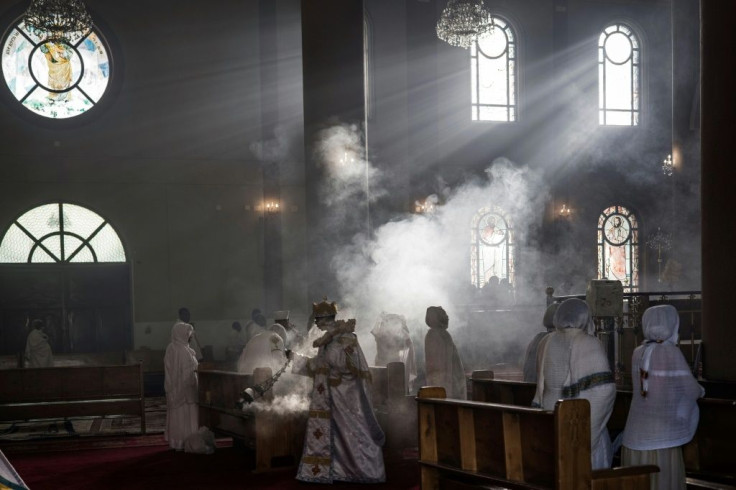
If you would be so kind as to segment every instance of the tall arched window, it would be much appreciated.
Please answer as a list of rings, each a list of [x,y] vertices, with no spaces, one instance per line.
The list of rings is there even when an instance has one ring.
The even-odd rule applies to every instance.
[[[639,40],[631,28],[622,23],[615,23],[605,28],[599,38],[598,48],[599,80],[599,125],[616,125],[635,126],[639,124],[641,100],[641,53]]]
[[[501,279],[507,279],[510,285],[514,283],[514,255],[513,232],[511,224],[503,212],[494,206],[481,208],[473,218],[471,224],[471,283],[478,288],[484,287],[490,277],[495,276]]]
[[[39,206],[26,212],[12,223],[0,242],[0,263],[71,263],[94,262],[126,262],[126,257],[122,242],[110,224],[96,213],[77,205],[65,203],[52,203]]]
[[[638,222],[635,215],[624,206],[612,206],[605,209],[599,217],[597,234],[598,246],[598,279],[620,280],[626,292],[639,290],[639,254],[638,245],[639,233]]]
[[[494,27],[492,33],[471,45],[471,104],[473,121],[502,121],[509,122],[517,120],[517,100],[518,76],[516,36],[512,27],[508,21],[500,17],[493,15],[492,20]]]

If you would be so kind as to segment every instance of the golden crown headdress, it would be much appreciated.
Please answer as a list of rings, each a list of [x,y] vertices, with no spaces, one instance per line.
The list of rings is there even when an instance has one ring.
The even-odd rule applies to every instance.
[[[334,302],[328,302],[326,297],[322,302],[318,303],[313,303],[313,314],[314,318],[319,318],[323,317],[336,316],[337,312],[337,304]]]

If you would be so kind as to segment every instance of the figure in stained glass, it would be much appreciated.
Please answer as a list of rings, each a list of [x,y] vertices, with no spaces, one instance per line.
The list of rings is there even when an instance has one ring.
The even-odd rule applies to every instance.
[[[66,43],[49,41],[45,43],[39,48],[46,58],[48,70],[48,88],[52,89],[47,96],[50,100],[68,100],[72,94],[66,91],[70,86],[72,82],[72,70],[71,59],[74,52]]]

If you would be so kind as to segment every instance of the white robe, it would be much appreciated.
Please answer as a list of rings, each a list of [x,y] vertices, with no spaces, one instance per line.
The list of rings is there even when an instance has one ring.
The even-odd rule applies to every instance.
[[[284,344],[283,340],[277,333],[270,331],[265,331],[256,335],[248,341],[239,358],[237,366],[237,372],[252,375],[255,368],[271,368],[272,374],[274,374],[283,367],[286,361],[286,357],[284,353]]]
[[[426,379],[428,386],[441,386],[445,388],[448,398],[467,399],[467,383],[463,365],[456,347],[446,327],[438,326],[430,328],[425,337],[425,359]]]
[[[296,479],[309,482],[328,483],[336,482],[377,483],[386,481],[382,447],[386,438],[375,417],[369,393],[370,372],[355,333],[342,333],[334,336],[331,342],[319,348],[317,356],[310,358],[295,353],[292,373],[314,377],[304,448]]]
[[[26,367],[32,368],[43,367],[53,367],[53,355],[51,347],[48,341],[48,336],[38,329],[33,329],[28,335],[26,343],[25,352]]]
[[[414,381],[417,377],[417,372],[413,344],[404,316],[393,314],[383,314],[370,333],[375,337],[377,350],[374,362],[375,366],[386,366],[391,362],[400,362],[404,364],[405,370],[405,383],[407,392],[411,392]]]
[[[615,399],[616,391],[613,375],[609,368],[607,358],[599,339],[578,328],[567,328],[552,333],[542,339],[539,346],[541,363],[538,368],[537,391],[533,402],[533,406],[540,406],[546,410],[553,410],[558,399],[587,399],[590,404],[591,436],[591,461],[593,469],[607,468],[611,466],[613,456],[610,438],[606,426],[612,412]]]
[[[704,390],[693,376],[677,343],[679,328],[679,316],[676,309],[670,305],[659,305],[647,309],[642,318],[645,342],[636,348],[632,356],[632,374],[633,396],[623,436],[622,460],[626,464],[657,464],[660,468],[660,472],[651,476],[652,489],[670,490],[686,488],[685,470],[681,446],[691,440],[697,428],[699,420],[698,398],[704,396]]]
[[[186,438],[198,430],[198,385],[197,368],[198,364],[194,350],[187,345],[189,338],[193,331],[193,326],[180,322],[172,326],[171,342],[167,347],[164,358],[165,372],[165,386],[167,410],[164,435],[170,446],[175,449],[182,451]]]

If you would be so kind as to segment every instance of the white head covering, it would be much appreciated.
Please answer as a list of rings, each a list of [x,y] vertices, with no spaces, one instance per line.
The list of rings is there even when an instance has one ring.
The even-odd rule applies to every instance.
[[[425,318],[425,323],[431,328],[439,328],[448,329],[448,316],[444,309],[440,306],[431,306],[427,308]]]
[[[555,328],[554,321],[554,317],[559,307],[559,303],[552,303],[546,308],[543,318],[543,325],[547,330],[551,331]]]
[[[696,400],[705,393],[693,376],[680,349],[676,345],[679,326],[679,317],[676,309],[670,305],[659,305],[646,310],[642,318],[645,340],[634,352],[632,358],[632,373],[633,397],[622,441],[627,448],[638,450],[651,450],[679,446],[688,442],[693,436],[698,424],[699,412]]]
[[[554,326],[559,330],[570,328],[582,329],[589,335],[594,335],[594,326],[591,314],[590,309],[585,301],[575,298],[564,300],[560,305],[554,315],[553,322]]]
[[[664,342],[672,345],[676,345],[679,333],[679,315],[676,309],[671,305],[659,305],[648,308],[642,316],[642,320],[644,335],[647,340],[655,341],[660,343]]]
[[[277,323],[273,323],[269,328],[269,330],[279,335],[284,343],[287,339],[287,333],[285,328],[281,325]]]

